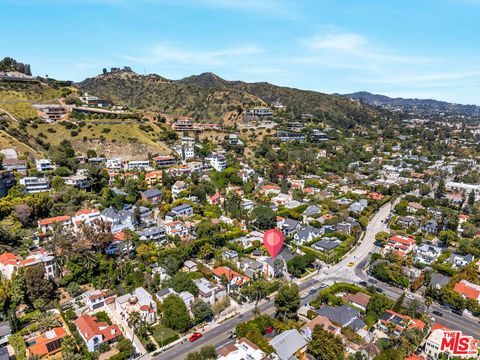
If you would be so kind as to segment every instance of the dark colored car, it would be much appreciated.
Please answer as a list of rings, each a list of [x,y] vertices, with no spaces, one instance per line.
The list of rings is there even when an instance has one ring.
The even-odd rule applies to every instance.
[[[382,293],[383,291],[384,290],[378,287],[375,287],[375,291],[379,292],[377,293]]]
[[[360,281],[359,284],[365,287],[369,285],[368,284],[366,281]]]
[[[457,315],[461,316],[463,315],[463,311],[461,310],[456,309],[452,309],[452,313],[453,313]]]
[[[369,282],[373,284],[377,284],[377,280],[373,279],[369,278],[371,279],[368,279],[368,283]]]
[[[431,312],[433,313],[431,314],[433,314],[437,316],[442,317],[443,315],[444,314],[439,311],[435,310]]]

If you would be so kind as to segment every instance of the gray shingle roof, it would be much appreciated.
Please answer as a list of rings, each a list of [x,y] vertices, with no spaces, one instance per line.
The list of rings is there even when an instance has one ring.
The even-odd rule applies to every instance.
[[[162,195],[161,194],[160,190],[156,189],[149,189],[145,191],[144,190],[143,194],[146,198],[150,198],[158,196]]]
[[[352,322],[355,318],[359,316],[360,312],[357,310],[345,304],[338,307],[329,306],[327,305],[317,310],[317,314],[327,317],[331,321],[343,327],[348,324]]]
[[[275,351],[281,360],[287,360],[291,359],[294,354],[301,349],[306,346],[307,342],[300,333],[295,329],[287,330],[278,335],[271,339],[270,344],[275,350]]]

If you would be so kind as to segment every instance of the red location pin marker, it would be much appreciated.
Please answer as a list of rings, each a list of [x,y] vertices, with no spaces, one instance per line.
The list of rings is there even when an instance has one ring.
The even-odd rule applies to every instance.
[[[282,232],[278,229],[274,228],[269,230],[265,232],[263,240],[264,240],[264,245],[271,256],[273,259],[277,256],[281,249],[283,245],[284,240],[284,236]]]

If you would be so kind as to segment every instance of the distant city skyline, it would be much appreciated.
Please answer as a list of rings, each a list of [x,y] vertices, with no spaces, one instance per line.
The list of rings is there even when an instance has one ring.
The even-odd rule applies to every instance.
[[[347,93],[363,91],[395,97],[428,98],[459,103],[480,105],[480,52],[478,18],[480,11],[480,0],[408,0],[400,2],[373,0],[355,1],[311,0],[3,0],[0,5],[2,15],[0,45],[2,56],[10,56],[31,65],[33,74],[77,81],[98,75],[104,68],[129,66],[138,73],[155,73],[171,79],[176,79],[211,71],[226,80],[266,81],[279,85],[330,93]]]

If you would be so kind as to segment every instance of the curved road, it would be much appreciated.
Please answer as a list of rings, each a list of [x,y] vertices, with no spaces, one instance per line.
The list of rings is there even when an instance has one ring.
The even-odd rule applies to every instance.
[[[363,270],[368,261],[369,255],[379,249],[375,244],[375,235],[379,232],[388,230],[386,219],[399,198],[393,204],[390,202],[381,207],[368,223],[363,240],[350,251],[340,262],[320,271],[320,273],[297,281],[301,293],[316,287],[323,282],[330,284],[337,282],[357,283],[361,281],[368,281],[369,277]],[[184,359],[188,353],[206,345],[213,345],[217,349],[234,340],[228,339],[228,332],[234,330],[237,323],[248,320],[254,317],[254,309],[245,312],[227,321],[204,333],[201,338],[191,343],[187,339],[182,343],[177,343],[152,359],[159,360]],[[442,309],[440,305],[434,303],[428,312],[442,310],[443,316],[436,319],[441,323],[454,329],[458,329],[469,335],[478,335],[480,328],[477,319],[465,316],[462,317]],[[382,289],[384,294],[394,299],[399,297],[403,291],[378,281],[375,286]],[[272,299],[271,301],[264,300],[259,303],[258,309],[261,314],[273,314],[275,310]],[[302,306],[308,303],[316,295],[310,295],[301,301]],[[422,300],[421,296],[407,292],[410,296]],[[353,267],[348,265],[354,263]]]

